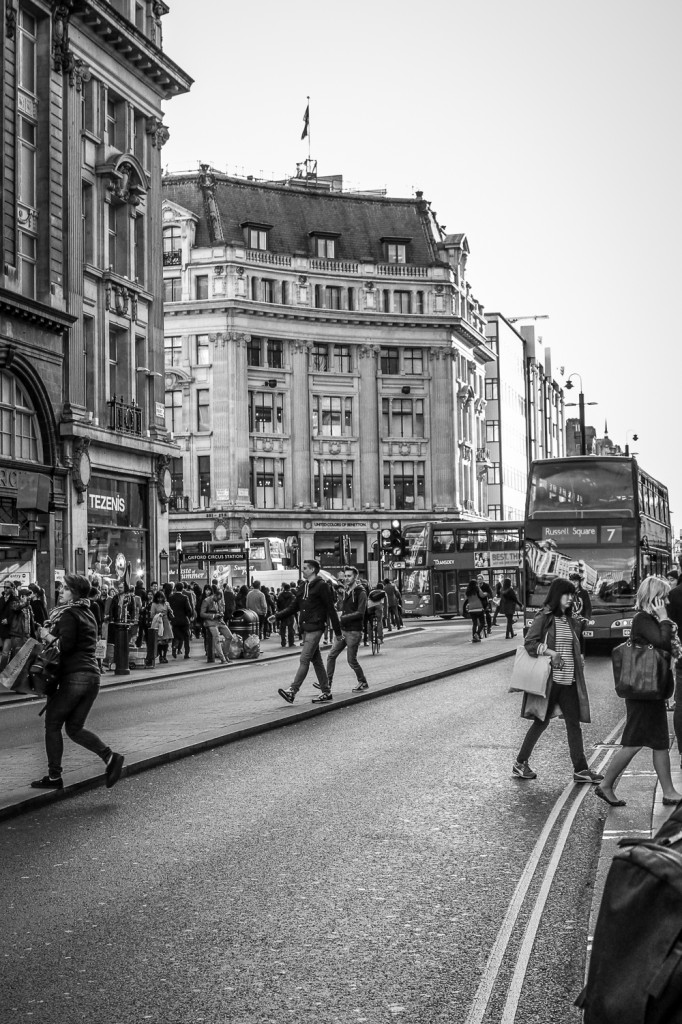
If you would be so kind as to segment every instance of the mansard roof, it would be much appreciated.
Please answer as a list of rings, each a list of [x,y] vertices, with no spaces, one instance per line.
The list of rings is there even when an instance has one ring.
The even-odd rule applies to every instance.
[[[210,224],[208,193],[213,193],[222,228],[222,237],[227,244],[244,244],[244,224],[272,225],[268,235],[268,251],[277,254],[310,254],[311,237],[322,235],[337,238],[335,257],[339,260],[359,260],[383,262],[385,258],[384,244],[387,239],[409,240],[405,257],[408,264],[431,265],[442,263],[431,228],[427,202],[421,199],[399,199],[333,191],[329,192],[294,184],[255,182],[212,172],[208,175],[197,174],[169,175],[163,178],[163,197],[193,213],[198,219],[195,245],[201,247],[216,244],[217,238]],[[207,176],[211,186],[206,187]]]

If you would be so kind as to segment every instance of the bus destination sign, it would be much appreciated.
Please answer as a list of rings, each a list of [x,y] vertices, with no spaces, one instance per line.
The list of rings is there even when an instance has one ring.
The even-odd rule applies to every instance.
[[[585,546],[603,544],[623,544],[622,526],[589,526],[581,524],[572,524],[561,526],[542,526],[542,541],[552,541],[559,546]]]

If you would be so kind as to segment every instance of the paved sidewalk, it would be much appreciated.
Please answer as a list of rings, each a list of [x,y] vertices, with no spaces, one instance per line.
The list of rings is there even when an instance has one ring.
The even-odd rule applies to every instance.
[[[380,655],[373,657],[367,647],[359,651],[371,687],[367,692],[351,693],[356,681],[342,654],[337,663],[332,703],[312,705],[314,672],[310,672],[294,705],[288,705],[277,695],[277,688],[291,683],[300,649],[282,649],[278,641],[264,641],[265,654],[255,661],[210,666],[179,660],[151,671],[136,670],[128,677],[103,676],[103,689],[87,725],[126,756],[125,773],[131,774],[243,737],[333,711],[359,701],[372,699],[512,656],[518,643],[505,640],[499,629],[481,645],[470,644],[470,627],[465,622],[462,629],[458,625],[427,628],[413,626],[388,634]],[[60,793],[31,790],[27,782],[45,773],[42,721],[35,718],[43,703],[31,697],[0,708],[0,820],[104,782],[102,763],[87,750],[65,741],[64,790]]]

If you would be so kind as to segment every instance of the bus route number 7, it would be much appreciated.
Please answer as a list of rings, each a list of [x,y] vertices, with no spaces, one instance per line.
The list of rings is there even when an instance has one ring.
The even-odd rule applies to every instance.
[[[601,530],[601,537],[602,543],[622,543],[622,527],[619,526],[615,527],[607,527],[603,526]]]

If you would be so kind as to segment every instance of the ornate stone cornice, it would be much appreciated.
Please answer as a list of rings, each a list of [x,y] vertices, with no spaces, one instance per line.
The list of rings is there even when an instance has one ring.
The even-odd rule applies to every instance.
[[[14,4],[14,0],[8,0],[6,11],[6,37],[9,41],[15,37],[16,29],[17,13]]]

